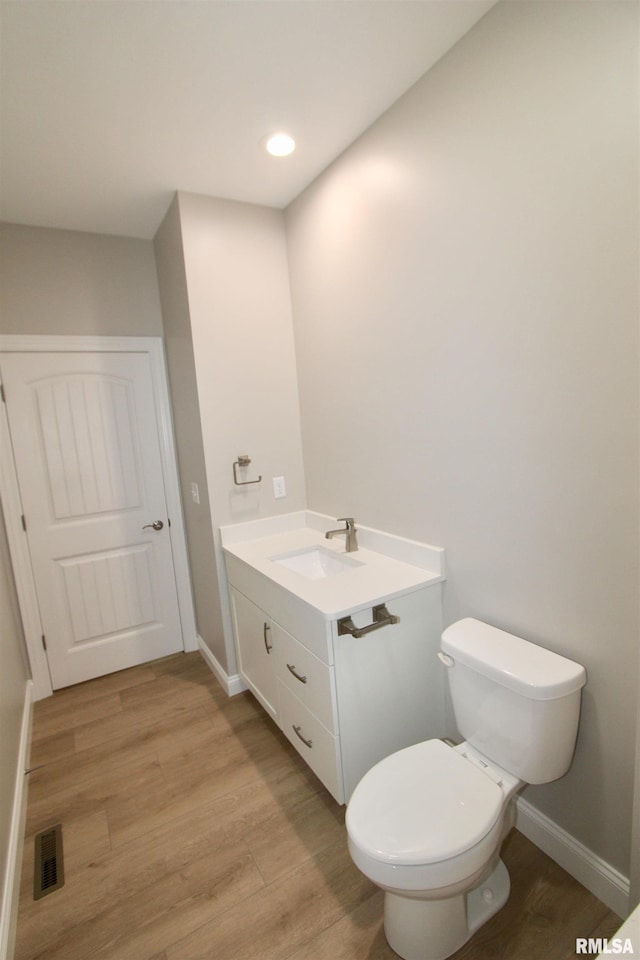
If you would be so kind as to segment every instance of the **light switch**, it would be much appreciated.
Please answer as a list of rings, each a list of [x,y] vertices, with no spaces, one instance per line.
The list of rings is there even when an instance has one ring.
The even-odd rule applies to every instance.
[[[191,484],[191,491],[192,499],[195,504],[200,504],[199,492],[199,488],[197,483],[193,482]]]

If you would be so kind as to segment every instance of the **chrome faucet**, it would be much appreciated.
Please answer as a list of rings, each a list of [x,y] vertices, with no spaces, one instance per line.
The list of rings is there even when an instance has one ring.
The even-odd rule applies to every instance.
[[[354,518],[338,518],[338,522],[345,522],[346,527],[328,531],[325,534],[325,538],[330,539],[337,535],[346,534],[346,552],[352,552],[357,551],[358,547],[357,542],[357,532]]]

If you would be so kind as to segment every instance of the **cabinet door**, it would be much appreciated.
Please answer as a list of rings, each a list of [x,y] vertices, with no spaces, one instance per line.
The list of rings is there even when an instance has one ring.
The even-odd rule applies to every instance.
[[[231,596],[239,670],[250,689],[270,716],[277,721],[277,689],[275,644],[276,638],[270,619],[263,611],[231,586],[230,590]]]

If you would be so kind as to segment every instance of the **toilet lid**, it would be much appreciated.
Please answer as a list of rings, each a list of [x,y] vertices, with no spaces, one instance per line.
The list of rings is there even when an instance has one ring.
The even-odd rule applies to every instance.
[[[384,759],[366,774],[355,789],[347,809],[347,829],[352,841],[372,858],[402,864],[428,864],[450,859],[464,852],[482,840],[496,823],[504,805],[504,793],[494,781],[455,750],[438,740],[430,740],[402,750]]]

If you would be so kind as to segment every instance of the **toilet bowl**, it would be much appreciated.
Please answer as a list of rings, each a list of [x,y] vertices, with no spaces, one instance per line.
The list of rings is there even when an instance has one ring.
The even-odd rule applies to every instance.
[[[346,820],[350,855],[361,872],[385,891],[385,933],[392,948],[406,960],[442,960],[461,947],[475,930],[505,904],[509,891],[509,876],[498,858],[499,847],[512,824],[512,799],[522,782],[495,765],[488,764],[466,743],[454,748],[436,739],[411,746],[384,759],[369,771],[356,788],[349,803]],[[466,893],[480,885],[482,889],[472,917],[467,917]]]
[[[501,844],[514,822],[514,797],[529,783],[547,782],[564,774],[570,766],[577,733],[580,697],[587,676],[582,666],[479,621],[466,618],[444,631],[440,657],[447,669],[456,722],[466,741],[454,747],[440,740],[428,740],[406,748],[380,761],[363,777],[350,798],[346,816],[349,851],[354,862],[365,875],[385,891],[384,928],[389,945],[405,960],[444,960],[461,947],[509,899],[509,875],[499,856]]]

